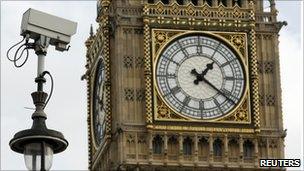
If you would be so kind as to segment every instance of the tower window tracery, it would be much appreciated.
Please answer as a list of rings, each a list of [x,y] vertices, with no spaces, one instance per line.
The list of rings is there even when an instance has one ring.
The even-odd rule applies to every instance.
[[[163,142],[161,137],[159,136],[161,135],[156,135],[153,140],[153,153],[156,154],[161,154],[162,152]]]
[[[213,143],[213,148],[214,156],[219,157],[223,156],[222,155],[222,148],[223,144],[221,140],[220,139],[216,139]]]
[[[209,144],[208,140],[204,137],[203,137],[199,140],[198,145],[198,155],[206,158],[205,160],[207,160],[207,157],[209,154]]]
[[[243,151],[244,149],[243,154],[243,155],[245,159],[248,158],[250,159],[253,155],[253,149],[254,145],[253,144],[250,140],[246,140],[243,145]]]
[[[192,153],[192,140],[188,137],[184,139],[183,144],[183,151],[184,155],[191,155]]]
[[[233,138],[233,139],[230,140],[228,144],[229,154],[229,161],[231,158],[232,163],[233,161],[235,162],[237,161],[237,157],[239,154],[239,146],[237,140]]]
[[[173,154],[173,155],[178,153],[178,142],[176,137],[175,136],[171,136],[168,140],[168,152],[169,154]]]

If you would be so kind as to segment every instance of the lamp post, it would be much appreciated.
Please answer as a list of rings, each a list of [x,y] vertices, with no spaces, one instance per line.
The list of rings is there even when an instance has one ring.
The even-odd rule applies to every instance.
[[[13,138],[9,143],[10,146],[13,151],[24,154],[25,163],[28,170],[39,170],[43,171],[51,169],[53,153],[54,154],[64,151],[68,145],[68,141],[64,138],[63,134],[57,131],[53,130],[47,128],[45,121],[47,117],[44,111],[48,94],[43,91],[43,85],[46,81],[44,75],[49,72],[44,71],[44,58],[45,58],[49,40],[46,36],[41,36],[39,40],[35,42],[35,51],[38,57],[38,62],[37,77],[35,81],[37,84],[37,90],[31,94],[34,104],[36,108],[34,113],[32,114],[33,124],[30,129],[23,130],[15,134]]]
[[[77,23],[30,8],[23,15],[21,27],[21,34],[24,38],[23,40],[10,48],[7,53],[7,58],[14,63],[15,67],[21,67],[26,63],[28,56],[28,49],[34,49],[38,59],[37,76],[35,80],[37,84],[37,90],[31,94],[35,107],[35,111],[32,115],[33,124],[31,128],[16,133],[9,143],[10,146],[13,151],[24,154],[25,163],[28,170],[39,170],[41,171],[50,170],[52,163],[53,154],[59,153],[65,150],[68,146],[68,142],[64,137],[62,133],[54,130],[48,129],[45,122],[47,116],[44,111],[44,109],[48,102],[51,96],[53,88],[53,79],[50,73],[44,70],[45,58],[48,46],[51,45],[55,46],[55,49],[59,51],[66,51],[70,48],[65,48],[70,42],[71,36],[76,33]],[[43,85],[46,81],[45,74],[48,74],[51,78],[52,86],[50,95],[48,99],[48,94],[43,91]],[[24,44],[23,44],[17,49],[13,59],[9,58],[9,51],[24,40],[26,40]],[[27,55],[24,62],[20,65],[15,64],[21,57],[25,49]],[[25,46],[19,57],[17,57],[19,50],[24,46]],[[35,43],[29,43],[29,39],[33,39]]]
[[[24,154],[25,163],[28,170],[40,170],[42,171],[51,169],[53,153],[54,154],[64,151],[68,145],[67,141],[61,133],[57,131],[46,128],[45,120],[47,119],[46,115],[43,110],[47,96],[45,92],[41,91],[37,91],[32,93],[33,101],[36,107],[36,111],[32,114],[33,124],[31,129],[23,130],[15,134],[13,138],[9,144],[12,150],[16,152]]]

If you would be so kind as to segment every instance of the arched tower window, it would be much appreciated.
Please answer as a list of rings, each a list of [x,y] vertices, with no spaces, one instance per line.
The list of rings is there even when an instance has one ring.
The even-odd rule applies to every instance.
[[[243,144],[243,154],[244,158],[251,158],[253,155],[254,146],[252,142],[250,140],[246,140]]]
[[[222,148],[223,144],[221,140],[220,139],[216,139],[213,143],[213,150],[214,156],[220,157],[221,155],[222,157],[222,150],[223,152]]]
[[[168,154],[171,155],[177,155],[179,151],[178,144],[178,142],[175,136],[171,136],[168,140]]]
[[[192,4],[196,6],[198,5],[198,0],[191,0]]]
[[[162,152],[163,143],[162,138],[158,135],[157,134],[154,138],[152,144],[153,142],[153,153],[156,154],[161,154]]]
[[[203,137],[199,140],[198,145],[198,153],[200,160],[205,161],[209,160],[208,159],[209,153],[209,143],[207,139]]]
[[[260,158],[267,158],[268,156],[267,149],[267,145],[265,140],[261,140],[259,143],[259,154]]]
[[[192,140],[188,137],[184,139],[183,144],[183,154],[186,155],[191,155],[192,153]]]
[[[180,5],[184,5],[184,0],[176,0],[176,2]]]
[[[163,4],[169,4],[169,0],[161,0]]]
[[[238,142],[234,139],[232,139],[228,142],[229,156],[229,161],[232,162],[237,162],[239,154],[239,146]]]

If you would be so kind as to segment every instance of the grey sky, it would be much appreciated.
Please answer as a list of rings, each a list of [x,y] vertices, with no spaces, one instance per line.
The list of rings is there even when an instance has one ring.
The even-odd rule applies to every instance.
[[[29,128],[32,124],[31,115],[33,111],[25,109],[23,107],[33,107],[32,101],[30,95],[35,89],[34,79],[36,75],[37,57],[32,51],[28,61],[23,68],[16,69],[5,57],[8,48],[23,38],[19,35],[22,15],[28,8],[32,8],[78,22],[77,34],[73,36],[70,51],[61,53],[57,51],[52,47],[49,48],[46,60],[46,70],[50,71],[54,77],[55,85],[53,96],[46,109],[48,117],[47,123],[48,127],[62,132],[70,144],[66,151],[60,154],[54,156],[52,170],[82,170],[87,169],[88,161],[86,98],[86,83],[80,80],[81,75],[85,73],[85,49],[84,42],[88,36],[90,24],[92,23],[95,30],[97,26],[95,22],[96,10],[96,1],[21,1],[1,1],[1,170],[24,170],[25,168],[23,156],[10,150],[8,143],[15,133],[21,130]],[[283,28],[280,34],[280,53],[283,101],[284,125],[288,130],[288,134],[286,140],[286,158],[301,158],[303,149],[303,88],[303,51],[301,42],[303,35],[301,31],[301,6],[303,2],[295,1],[277,1],[277,7],[279,11],[279,20],[284,20],[288,21],[288,26]],[[49,90],[48,84],[45,90]]]

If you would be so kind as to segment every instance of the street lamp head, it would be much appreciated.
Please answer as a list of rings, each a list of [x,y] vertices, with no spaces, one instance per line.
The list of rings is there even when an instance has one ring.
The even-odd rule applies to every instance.
[[[32,97],[37,110],[32,114],[33,124],[30,129],[23,130],[15,134],[13,138],[9,143],[10,146],[13,151],[24,154],[25,161],[26,167],[30,170],[49,170],[52,164],[52,160],[53,154],[59,153],[65,150],[68,145],[68,141],[64,138],[63,134],[57,131],[53,130],[47,128],[45,123],[46,115],[43,110],[44,109],[45,101],[47,97],[46,93],[42,91],[37,91],[32,93]]]
[[[23,130],[15,134],[13,138],[10,142],[9,144],[12,150],[19,153],[23,153],[25,149],[25,145],[32,143],[40,142],[44,142],[48,144],[53,148],[54,154],[59,153],[63,151],[67,148],[68,144],[68,142],[60,132],[53,130],[45,128],[40,128]],[[34,123],[33,126],[35,124],[35,120],[34,119]]]
[[[63,136],[60,132],[53,130],[48,129],[45,127],[41,129],[34,129],[29,129],[21,131],[15,134],[14,138],[9,143],[12,150],[16,152],[24,154],[25,163],[28,170],[49,170],[52,164],[53,154],[59,153],[63,151],[67,148],[68,144],[67,140],[65,140]],[[33,128],[37,121],[34,120]],[[42,122],[41,120],[37,122]],[[38,125],[43,125],[42,123]]]

